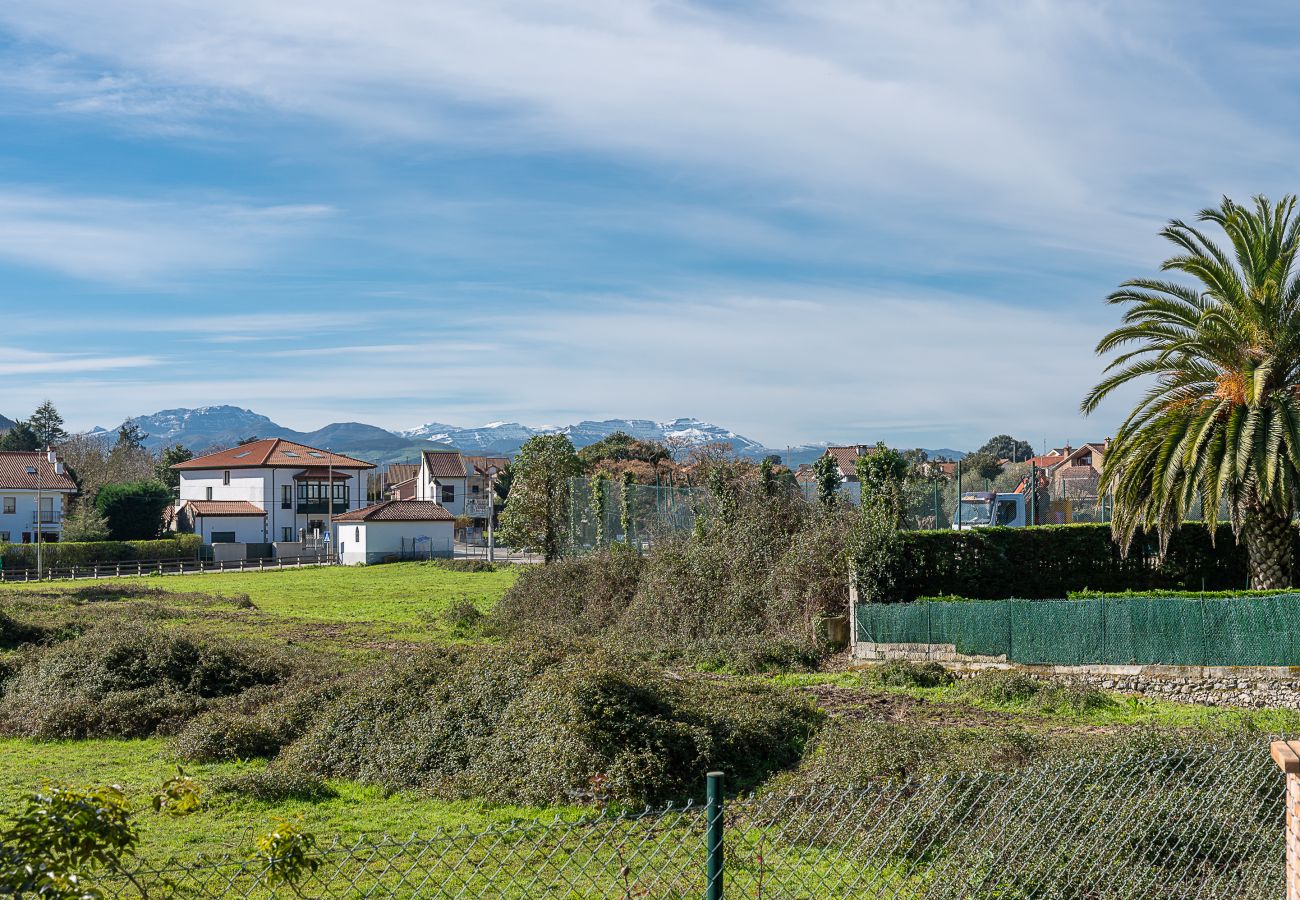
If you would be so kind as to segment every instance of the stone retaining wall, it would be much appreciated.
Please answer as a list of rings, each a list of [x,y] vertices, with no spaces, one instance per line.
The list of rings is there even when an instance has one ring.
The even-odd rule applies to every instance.
[[[1083,666],[1023,665],[1010,662],[1004,657],[982,657],[957,654],[953,645],[897,644],[872,644],[859,642],[854,645],[854,658],[860,664],[877,664],[893,659],[940,662],[963,678],[988,669],[1013,669],[1038,677],[1062,680],[1108,690],[1151,698],[1218,706],[1300,709],[1300,667],[1210,667],[1143,665],[1091,665]]]

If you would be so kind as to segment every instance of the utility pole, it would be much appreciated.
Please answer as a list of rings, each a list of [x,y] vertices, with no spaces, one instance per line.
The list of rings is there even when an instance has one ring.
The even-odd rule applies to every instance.
[[[333,556],[334,538],[332,531],[332,517],[334,485],[332,466],[332,451],[326,447],[328,471],[327,500],[327,522],[325,535],[328,555]]]
[[[962,478],[961,459],[958,459],[956,468],[957,480],[956,526],[959,531],[961,530],[962,522],[961,514]]]
[[[41,475],[41,460],[39,454],[34,468],[35,472],[37,492],[35,516],[36,546],[36,553],[38,576],[38,580],[42,577],[43,565],[42,537],[43,529],[41,511],[43,501]]]
[[[488,537],[487,558],[489,563],[495,562],[494,526],[495,498],[495,477],[498,470],[495,465],[489,465],[487,469],[488,481]]]

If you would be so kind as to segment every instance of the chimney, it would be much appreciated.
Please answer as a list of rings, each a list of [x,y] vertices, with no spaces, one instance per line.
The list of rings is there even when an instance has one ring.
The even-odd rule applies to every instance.
[[[1112,438],[1108,436],[1105,440],[1103,444],[1103,453],[1107,453],[1112,442]]]
[[[56,452],[52,449],[47,448],[46,454],[48,462],[54,465],[58,460]]]

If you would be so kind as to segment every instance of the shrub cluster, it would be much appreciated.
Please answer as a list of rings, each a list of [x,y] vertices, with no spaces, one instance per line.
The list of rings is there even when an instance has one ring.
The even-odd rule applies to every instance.
[[[527,651],[517,647],[457,647],[432,651],[402,660],[380,675],[359,682],[316,717],[303,737],[281,753],[279,764],[322,777],[354,779],[394,789],[424,789],[446,797],[480,797],[500,802],[551,803],[602,800],[636,803],[657,802],[698,792],[700,773],[722,763],[741,783],[795,763],[821,716],[807,701],[788,690],[701,677],[680,678],[597,651],[564,657],[554,650]]]
[[[894,587],[893,595],[885,599],[904,602],[927,596],[953,595],[978,599],[1020,598],[1025,599],[1062,598],[1075,591],[1176,590],[1229,590],[1247,585],[1246,548],[1237,543],[1228,525],[1221,525],[1213,536],[1203,523],[1186,523],[1174,532],[1162,557],[1156,535],[1139,535],[1127,556],[1113,539],[1108,524],[1088,524],[1037,527],[1026,529],[992,528],[957,531],[908,531],[898,535],[888,580]]]
[[[4,611],[0,609],[0,650],[11,650],[27,644],[39,643],[49,638],[50,632],[45,628],[35,625],[18,621]]]
[[[181,633],[138,624],[103,625],[69,641],[27,651],[0,696],[0,731],[19,736],[42,738],[142,737],[173,727],[207,707],[215,699],[238,694],[254,686],[276,682],[285,671],[282,665],[233,646],[211,641],[199,642]]]
[[[1062,711],[1083,712],[1104,707],[1112,702],[1106,693],[1094,688],[1053,680],[1043,680],[1022,672],[1011,670],[989,670],[963,681],[957,690],[963,695],[977,700],[999,705],[1012,705],[1027,704],[1046,711]]]
[[[886,687],[908,687],[926,688],[937,687],[950,684],[954,681],[954,676],[940,664],[932,661],[916,662],[904,659],[894,659],[866,671],[865,678],[866,682]]]
[[[47,568],[63,568],[129,560],[184,559],[197,558],[201,545],[200,536],[192,534],[177,534],[172,537],[155,540],[79,542],[56,542],[42,545],[43,565]],[[6,569],[27,569],[36,567],[36,546],[32,544],[2,544],[0,548],[0,565]]]
[[[305,732],[315,714],[335,699],[343,690],[342,678],[303,670],[276,684],[259,685],[237,694],[214,702],[180,728],[172,739],[172,750],[180,758],[196,762],[216,762],[274,756]]]

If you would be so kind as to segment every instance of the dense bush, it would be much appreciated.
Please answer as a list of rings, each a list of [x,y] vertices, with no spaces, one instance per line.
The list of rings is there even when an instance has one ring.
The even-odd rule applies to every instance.
[[[891,576],[896,592],[890,599],[902,602],[925,596],[953,595],[978,599],[1020,598],[1025,599],[1063,598],[1073,591],[1178,590],[1230,590],[1248,585],[1245,545],[1238,545],[1228,525],[1221,525],[1213,538],[1204,524],[1188,522],[1174,532],[1162,558],[1155,536],[1139,537],[1125,557],[1106,524],[1086,524],[1013,529],[1007,528],[906,532],[899,535]]]
[[[214,700],[279,680],[285,667],[224,643],[198,641],[180,633],[136,624],[116,624],[98,627],[77,638],[51,646],[27,651],[13,676],[5,682],[0,704],[0,730],[8,734],[40,738],[143,737],[173,727],[207,707]]]
[[[172,750],[181,759],[198,762],[211,762],[274,756],[282,749],[305,732],[315,714],[338,696],[343,686],[342,679],[323,673],[301,672],[277,684],[256,686],[236,695],[214,702],[179,729],[172,741]]]
[[[49,636],[48,630],[42,627],[18,621],[4,611],[0,609],[0,650],[10,650],[28,644],[41,642]]]
[[[154,480],[110,483],[102,486],[95,496],[95,507],[107,522],[110,535],[114,540],[150,540],[158,537],[163,528],[163,511],[174,500],[172,491],[162,482]]]
[[[1097,689],[1055,680],[1042,680],[1025,673],[1011,670],[989,670],[963,681],[957,691],[964,696],[989,703],[1001,705],[1028,704],[1048,712],[1083,712],[1104,707],[1112,702],[1107,694]]]
[[[953,683],[954,675],[937,662],[916,662],[904,659],[895,659],[869,669],[865,674],[865,680],[869,683],[887,687],[913,687],[926,688],[942,686]]]
[[[213,790],[220,794],[228,794],[265,803],[278,803],[291,800],[314,802],[335,797],[338,793],[319,777],[282,766],[272,765],[266,768],[253,770],[236,775],[217,777],[212,784]]]
[[[197,558],[202,541],[198,535],[177,533],[174,537],[141,541],[57,542],[42,545],[43,565],[48,568],[64,568],[120,561]],[[36,568],[36,547],[32,544],[2,544],[0,548],[0,564],[6,569]]]
[[[447,797],[479,797],[502,802],[553,803],[603,799],[633,803],[656,802],[697,792],[704,771],[721,763],[741,784],[794,763],[821,715],[805,700],[786,690],[701,677],[681,678],[597,652],[563,656],[552,650],[527,651],[516,647],[447,648],[403,660],[377,677],[366,678],[318,716],[303,738],[281,753],[281,764],[324,777],[351,778],[395,789],[425,789]]]
[[[524,567],[519,577],[497,604],[492,615],[497,626],[504,634],[521,637],[540,636],[562,640],[578,637],[588,637],[614,626],[626,612],[637,589],[644,558],[627,552],[607,551],[586,556],[560,560],[549,565]]]

